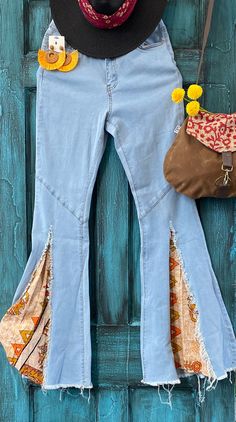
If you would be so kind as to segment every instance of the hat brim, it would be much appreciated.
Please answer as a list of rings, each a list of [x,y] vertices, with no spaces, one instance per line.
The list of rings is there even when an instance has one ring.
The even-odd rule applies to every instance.
[[[155,29],[161,18],[168,0],[138,0],[133,12],[126,22],[114,29],[100,29],[95,27],[86,20],[80,8],[77,0],[50,0],[52,17],[60,34],[65,36],[67,43],[75,49],[84,54],[97,58],[114,58],[128,53],[136,48],[145,41],[148,37]]]

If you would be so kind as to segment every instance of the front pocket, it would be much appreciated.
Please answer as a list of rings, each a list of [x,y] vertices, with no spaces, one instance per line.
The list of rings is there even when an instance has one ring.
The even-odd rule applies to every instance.
[[[161,21],[156,28],[142,44],[138,46],[139,49],[145,51],[157,48],[162,45],[163,45],[165,41],[164,30],[164,25]]]
[[[138,48],[142,50],[148,50],[153,48],[157,48],[157,47],[162,45],[164,42],[164,40],[161,41],[156,43],[150,44],[147,42],[146,41],[139,46]]]

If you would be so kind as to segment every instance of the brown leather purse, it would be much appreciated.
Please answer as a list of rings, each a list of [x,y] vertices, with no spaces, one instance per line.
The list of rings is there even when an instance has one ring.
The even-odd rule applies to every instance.
[[[236,165],[236,114],[209,113],[206,111],[201,111],[194,117],[187,117],[181,127],[175,139],[164,160],[164,174],[168,182],[179,192],[195,199],[203,197],[209,197],[226,198],[236,196],[236,173],[234,169]],[[209,0],[206,24],[204,34],[202,51],[198,71],[197,83],[199,78],[203,60],[203,56],[209,33],[214,3],[214,0]]]

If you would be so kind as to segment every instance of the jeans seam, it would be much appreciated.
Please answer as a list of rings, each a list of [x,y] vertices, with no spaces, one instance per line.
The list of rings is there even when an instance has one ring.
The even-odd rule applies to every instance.
[[[108,119],[108,123],[114,127],[115,127],[117,136],[117,141],[125,159],[126,164],[129,174],[130,178],[129,182],[130,182],[131,189],[133,186],[133,190],[134,198],[136,198],[136,202],[138,210],[140,214],[140,218],[142,214],[141,209],[141,208],[138,197],[136,193],[136,188],[130,168],[127,161],[126,155],[120,141],[119,131],[116,125],[115,125],[110,121]]]
[[[113,71],[115,76],[116,74],[116,82],[113,82],[115,83],[111,86],[112,90],[114,90],[118,84],[118,78],[117,65],[116,60],[117,59],[113,58],[112,63],[112,67]]]
[[[163,37],[165,41],[167,48],[168,51],[174,64],[175,64],[175,62],[173,50],[172,46],[170,42],[169,34],[167,30],[166,26],[163,21],[162,24],[162,29],[161,27],[162,31]]]
[[[43,178],[42,179],[39,175],[35,175],[35,177],[48,191],[62,206],[66,209],[79,221],[83,223],[83,222],[82,218],[75,214],[75,210],[72,209],[67,206],[66,201],[60,200],[62,199],[58,196],[56,196],[56,192],[55,190],[51,188],[51,186],[46,183]]]
[[[179,83],[179,86],[182,86],[182,76],[176,63],[174,51],[171,43],[169,34],[167,30],[167,28],[163,20],[161,20],[162,24],[162,31],[163,35],[166,45],[167,50],[170,56],[171,60],[175,67],[175,71],[177,79]],[[179,117],[181,117],[181,125],[184,119],[183,112],[183,107],[184,109],[183,103],[179,102],[177,105],[178,109]],[[183,119],[182,117],[183,115]]]
[[[149,51],[156,51],[156,49],[157,49],[163,45],[164,45],[165,42],[164,37],[162,40],[156,43],[151,44],[146,47],[142,46],[144,45],[142,43],[139,47],[138,45],[138,49],[144,53],[148,52]]]
[[[82,263],[81,268],[80,274],[81,284],[81,290],[80,297],[82,297],[82,311],[81,309],[82,317],[82,333],[81,335],[83,347],[83,351],[82,356],[83,354],[82,369],[83,385],[85,384],[84,379],[85,381],[85,362],[86,358],[85,353],[85,349],[84,345],[85,341],[84,326],[85,328],[84,319],[84,292],[83,277],[84,259],[83,248],[82,246],[84,242],[83,243],[84,235],[84,229],[85,224],[88,224],[89,218],[89,211],[87,217],[85,217],[85,215],[87,208],[88,197],[90,190],[91,185],[94,186],[95,181],[95,177],[97,173],[99,164],[101,160],[100,154],[97,154],[98,158],[95,163],[93,167],[93,171],[90,172],[88,176],[88,182],[86,186],[85,193],[84,208],[82,212],[83,218],[81,218],[82,226],[82,233],[80,245],[80,249],[79,253],[81,258]]]
[[[167,187],[163,189],[162,193],[145,213],[140,217],[141,220],[145,217],[151,212],[153,208],[155,208],[164,197],[168,194],[171,189],[173,189],[171,185],[167,186]]]
[[[40,143],[39,138],[40,130],[43,120],[42,114],[43,106],[43,100],[42,102],[43,96],[43,86],[45,70],[40,66],[39,65],[37,72],[37,78],[36,105],[37,109],[36,120],[36,160],[35,164],[38,169],[40,169],[41,160],[40,149]]]
[[[144,44],[146,40],[140,45],[137,48],[141,51],[145,53],[146,51],[158,49],[158,47],[162,46],[166,42],[165,29],[163,20],[161,19],[159,23],[154,30],[153,33],[160,29],[161,35],[161,37],[159,41],[153,43],[148,45],[145,48]]]
[[[111,115],[112,111],[112,104],[113,106],[112,99],[112,89],[110,85],[107,85],[108,102],[109,109],[108,110],[108,116]]]
[[[82,229],[81,241],[78,243],[80,243],[79,248],[79,253],[81,260],[82,266],[81,264],[80,275],[80,281],[81,291],[79,296],[82,297],[81,304],[82,302],[81,311],[82,318],[81,322],[82,326],[81,334],[83,351],[81,355],[81,357],[82,363],[81,361],[82,369],[82,383],[84,386],[84,380],[85,376],[84,371],[85,353],[84,340],[85,342],[84,333],[84,295],[83,276],[84,258],[82,245],[83,245],[84,234],[83,232],[84,228],[84,224],[82,224],[81,231]]]
[[[126,162],[127,170],[128,168],[130,178],[130,182],[133,188],[133,192],[134,196],[136,199],[136,205],[138,208],[138,217],[140,228],[142,232],[142,241],[143,247],[142,245],[143,267],[143,292],[144,290],[143,299],[143,334],[142,338],[144,339],[145,337],[145,301],[146,295],[145,284],[145,280],[146,250],[146,240],[145,231],[143,227],[141,227],[141,210],[137,194],[136,193],[136,189],[130,169],[127,160],[126,156],[121,144],[120,140],[119,131],[116,125],[114,125],[109,121],[108,123],[115,127],[116,131],[117,139],[116,139],[123,154],[123,156]],[[146,374],[145,370],[145,366],[144,349],[143,350],[143,378],[145,378]],[[142,345],[143,343],[144,345],[144,340],[143,341]]]
[[[101,160],[101,158],[99,154],[98,153],[98,158],[95,163],[95,165],[93,171],[90,172],[88,178],[88,182],[85,190],[85,194],[84,209],[82,214],[83,216],[83,218],[81,218],[82,223],[84,224],[88,222],[89,220],[89,214],[86,218],[85,215],[86,209],[87,207],[88,195],[91,184],[95,183],[95,177],[97,173],[99,164]],[[104,148],[103,151],[104,153]]]
[[[107,88],[110,92],[112,95],[112,90],[117,86],[118,82],[118,76],[116,60],[115,58],[111,59],[105,59],[106,73],[106,82]],[[112,69],[111,81],[112,81],[112,78],[114,78],[114,83],[110,82],[109,83],[110,69]]]

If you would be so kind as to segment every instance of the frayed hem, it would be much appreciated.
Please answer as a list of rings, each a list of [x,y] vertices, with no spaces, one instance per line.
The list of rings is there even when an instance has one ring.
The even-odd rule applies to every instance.
[[[87,386],[86,385],[76,384],[57,384],[53,385],[42,385],[42,390],[53,390],[63,388],[72,388],[85,389],[89,389],[93,388],[93,385],[91,384]]]
[[[215,377],[208,377],[202,374],[192,373],[184,373],[177,375],[181,378],[184,378],[196,376],[197,378],[197,396],[198,398],[197,403],[200,407],[205,400],[206,391],[208,392],[217,388],[218,381],[228,378],[230,383],[232,384],[231,373],[236,370],[236,368],[228,368],[223,376]],[[158,389],[158,393],[161,403],[169,405],[172,410],[172,403],[171,399],[172,395],[172,391],[176,384],[181,384],[180,379],[178,379],[166,382],[149,382],[142,379],[141,382],[143,384],[159,388]],[[161,386],[168,394],[168,400],[163,402],[161,395],[160,390]],[[229,372],[229,375],[226,373]]]
[[[182,382],[178,379],[167,382],[147,382],[143,380],[141,380],[141,383],[148,385],[153,386],[158,388],[158,393],[160,401],[163,404],[167,404],[172,410],[172,399],[171,401],[172,395],[172,391],[176,384],[180,384]],[[163,389],[163,390],[167,392],[168,394],[168,399],[167,401],[163,401],[160,391],[161,386]],[[167,385],[167,387],[164,386]]]
[[[228,373],[227,375],[228,371],[231,375],[231,372],[236,372],[236,367],[234,367],[226,369],[224,374],[221,376],[217,377],[218,382],[220,380],[222,380],[228,378]]]
[[[171,401],[172,395],[172,391],[176,384],[180,384],[182,382],[178,379],[169,381],[161,382],[152,382],[144,381],[142,378],[141,383],[143,384],[152,386],[158,388],[158,393],[160,401],[162,404],[166,404],[170,406],[171,410],[172,408],[172,399]],[[163,401],[162,398],[160,391],[161,386],[168,394],[168,399],[167,401]],[[167,388],[164,386],[167,385]],[[168,386],[171,385],[171,387]]]
[[[150,382],[146,381],[145,382],[142,378],[141,383],[146,384],[152,386],[156,386],[160,385],[159,386],[167,384],[173,384],[171,385],[179,384],[182,382],[178,379],[170,381]]]
[[[78,398],[81,394],[83,398],[87,399],[88,403],[90,402],[90,398],[91,394],[90,393],[93,386],[92,384],[88,385],[74,384],[56,384],[54,385],[42,385],[41,390],[44,393],[42,394],[46,394],[51,390],[58,390],[60,393],[59,400],[62,401],[62,394],[65,393],[66,393],[75,398]],[[78,394],[73,394],[69,391],[67,390],[70,388],[76,388],[80,390],[80,393]],[[84,389],[88,389],[88,397],[84,396]]]

